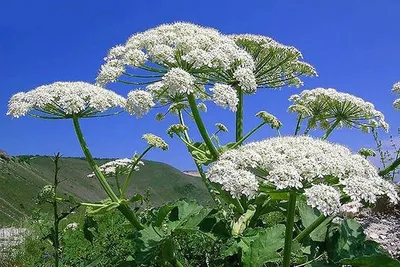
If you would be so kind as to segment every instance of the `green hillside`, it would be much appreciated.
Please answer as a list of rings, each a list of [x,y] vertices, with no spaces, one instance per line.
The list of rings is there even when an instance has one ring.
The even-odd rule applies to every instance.
[[[20,162],[21,157],[16,157],[9,161],[0,160],[0,225],[4,225],[17,222],[25,216],[29,215],[35,206],[34,199],[38,192],[44,185],[52,183],[54,166],[50,158],[43,156],[39,156],[31,159],[27,162]],[[141,167],[139,171],[134,174],[128,193],[144,193],[149,189],[151,204],[158,205],[173,200],[185,197],[194,198],[203,203],[208,202],[210,198],[208,193],[200,178],[187,175],[172,167],[163,163],[151,161],[144,161],[145,165]],[[61,169],[59,175],[59,180],[66,180],[61,183],[59,189],[61,193],[68,193],[83,201],[98,201],[106,197],[100,185],[95,178],[87,178],[87,174],[91,172],[87,163],[84,159],[78,158],[61,158],[60,163]],[[97,164],[103,164],[109,160],[99,159]]]

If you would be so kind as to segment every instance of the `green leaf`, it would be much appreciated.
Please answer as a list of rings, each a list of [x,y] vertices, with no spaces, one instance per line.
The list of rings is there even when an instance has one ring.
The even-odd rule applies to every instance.
[[[384,252],[381,246],[377,242],[367,239],[362,227],[358,222],[353,219],[347,219],[342,222],[340,226],[332,227],[329,233],[327,245],[328,245],[328,255],[331,261],[342,264],[350,264],[354,266],[367,266],[365,267],[374,266],[400,266],[400,262],[391,258],[388,254]]]
[[[163,206],[158,210],[158,211],[155,223],[153,224],[156,226],[160,227],[162,224],[164,220],[171,211],[173,209],[176,207],[176,204],[167,204]]]
[[[135,258],[138,264],[144,264],[150,262],[156,258],[160,252],[162,248],[163,241],[165,237],[162,231],[157,227],[153,226],[149,226],[144,229],[139,231],[135,240],[136,241],[136,245]]]
[[[305,201],[301,200],[297,201],[297,205],[303,226],[306,228],[312,224],[321,214],[318,210],[314,209],[307,205]],[[312,240],[316,242],[324,242],[326,239],[327,231],[327,227],[329,223],[329,220],[325,220],[323,223],[318,226],[315,230],[311,232],[310,236],[311,240]]]
[[[251,205],[250,205],[246,212],[240,216],[238,220],[235,222],[234,223],[232,227],[232,234],[235,238],[236,237],[242,234],[247,227],[250,221],[254,215],[256,211],[255,207]]]
[[[172,210],[170,216],[169,215],[170,222],[166,223],[171,231],[178,230],[190,230],[197,229],[202,220],[204,220],[209,213],[211,212],[211,208],[205,208],[200,205],[195,201],[188,201],[180,200],[175,203],[176,207]]]
[[[376,254],[378,255],[368,255],[359,257],[355,259],[344,259],[339,262],[342,264],[351,264],[352,266],[373,267],[381,266],[388,267],[398,267],[400,266],[400,262],[386,255],[380,254]]]
[[[279,224],[273,227],[259,230],[257,235],[249,237],[243,237],[242,239],[244,243],[248,245],[247,249],[242,246],[242,260],[243,266],[256,267],[263,266],[264,263],[269,262],[278,262],[281,260],[281,256],[277,251],[283,247],[284,243],[285,225]]]
[[[83,226],[83,231],[85,239],[88,240],[93,246],[93,240],[95,235],[94,232],[98,232],[98,224],[96,220],[91,216],[85,216],[85,220]]]

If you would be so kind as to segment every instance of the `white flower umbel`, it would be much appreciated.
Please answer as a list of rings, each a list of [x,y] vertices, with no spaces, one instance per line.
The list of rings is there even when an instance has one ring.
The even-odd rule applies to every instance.
[[[163,87],[168,88],[169,92],[172,95],[185,94],[190,94],[190,93],[194,92],[195,88],[194,87],[195,79],[191,74],[184,70],[180,68],[172,68],[164,75],[162,79],[163,83]]]
[[[400,94],[400,82],[398,82],[394,84],[392,88],[392,92],[397,93],[395,94]],[[400,110],[400,99],[396,99],[393,104],[394,108]]]
[[[163,150],[167,150],[169,146],[168,145],[162,138],[150,133],[149,133],[142,135],[142,138],[146,140],[149,146],[150,146],[162,149]]]
[[[255,175],[250,172],[243,169],[238,169],[235,163],[229,160],[220,160],[219,164],[215,164],[209,169],[208,174],[208,179],[212,182],[217,183],[222,185],[222,189],[226,191],[231,193],[232,197],[239,198],[243,195],[251,197],[257,192],[258,184],[257,180]]]
[[[93,117],[105,111],[118,107],[124,107],[126,100],[121,96],[113,92],[91,84],[83,82],[55,82],[55,83],[41,86],[31,91],[18,93],[12,96],[8,104],[8,109],[7,114],[17,118],[28,114],[35,117],[55,119],[70,118],[73,116],[82,117]]]
[[[125,108],[131,115],[135,115],[139,118],[148,113],[151,108],[155,106],[155,103],[153,102],[153,98],[152,94],[146,91],[140,90],[133,90],[135,91],[131,91],[128,95],[126,104]]]
[[[301,52],[294,47],[283,45],[270,38],[265,36],[246,34],[240,35],[232,35],[231,38],[235,40],[236,44],[243,48],[252,55],[255,62],[255,78],[258,88],[279,88],[285,86],[289,86],[293,85],[298,87],[304,83],[300,80],[300,76],[317,76],[315,69],[307,63],[301,61],[302,57]]]
[[[310,188],[305,189],[305,194],[307,198],[307,204],[314,208],[316,208],[322,212],[325,216],[329,216],[329,215],[338,213],[341,205],[340,200],[341,195],[334,187],[323,184],[314,185]]]
[[[248,68],[241,67],[237,69],[236,69],[233,75],[234,78],[238,81],[240,86],[246,93],[251,94],[256,92],[257,84],[256,79],[252,70]]]
[[[108,54],[97,78],[98,83],[104,85],[109,82],[133,80],[130,78],[146,79],[145,83],[153,83],[161,80],[164,74],[172,68],[181,68],[187,71],[189,70],[199,76],[214,70],[223,71],[239,66],[251,69],[254,69],[254,61],[250,54],[235,44],[233,40],[227,36],[221,34],[215,29],[202,27],[194,24],[179,22],[171,24],[164,24],[140,33],[135,34],[127,40],[125,44],[111,49]],[[152,73],[151,75],[140,75],[136,76],[131,73],[127,73],[128,67],[132,68],[139,68],[145,71]],[[115,61],[119,61],[118,65]]]
[[[337,90],[330,88],[328,89],[320,88],[309,90],[304,90],[299,94],[293,95],[288,99],[293,102],[293,105],[296,109],[289,107],[289,110],[293,110],[300,113],[303,119],[309,119],[309,127],[316,127],[318,123],[321,128],[325,129],[329,128],[332,124],[338,121],[340,122],[338,126],[342,126],[359,128],[364,131],[367,131],[371,128],[376,128],[381,127],[387,131],[389,127],[385,120],[384,116],[381,112],[376,110],[373,104],[353,95],[336,91]],[[304,107],[303,109],[299,109],[300,106]]]
[[[295,137],[277,137],[258,142],[249,143],[237,149],[225,151],[209,170],[207,175],[212,182],[219,183],[234,196],[245,195],[251,198],[257,191],[260,183],[277,190],[298,190],[299,192],[314,185],[322,185],[331,186],[348,196],[353,200],[374,203],[378,196],[387,195],[393,204],[399,200],[393,184],[382,179],[378,174],[376,169],[365,159],[361,155],[354,154],[346,147],[318,139],[304,136]],[[327,200],[328,196],[320,200],[312,199],[313,204],[322,208],[322,203]],[[324,208],[323,212],[334,210],[338,203]],[[314,189],[306,193],[311,196],[317,197]],[[329,198],[335,198],[332,190]],[[245,189],[239,188],[239,184]],[[243,194],[244,190],[248,194]]]
[[[134,163],[134,160],[126,158],[122,158],[124,159],[119,159],[112,161],[106,163],[100,166],[99,167],[101,171],[106,178],[118,176],[116,175],[124,175],[129,173]],[[141,161],[137,163],[134,170],[137,171],[139,170],[139,165],[143,165],[145,164]],[[95,173],[91,173],[86,177],[91,178],[95,177]]]
[[[235,112],[237,109],[237,105],[239,101],[239,100],[237,96],[236,90],[229,85],[225,84],[216,83],[213,88],[209,89],[213,92],[213,100],[215,104],[221,107],[225,108],[228,106],[231,111]]]

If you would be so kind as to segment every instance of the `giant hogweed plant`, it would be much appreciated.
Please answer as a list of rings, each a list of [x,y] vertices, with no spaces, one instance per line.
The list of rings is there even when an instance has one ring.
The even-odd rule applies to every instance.
[[[298,117],[293,136],[280,137],[281,121],[264,110],[256,114],[262,121],[249,132],[243,133],[245,95],[256,95],[258,90],[302,85],[301,76],[317,76],[313,67],[302,60],[302,55],[296,48],[283,45],[268,37],[253,35],[223,35],[216,30],[187,23],[165,24],[134,35],[124,44],[113,47],[105,58],[95,85],[79,82],[60,82],[40,87],[26,93],[19,93],[10,98],[8,114],[17,117],[25,115],[46,119],[71,119],[83,151],[93,172],[110,198],[100,203],[84,203],[96,214],[117,208],[137,230],[137,249],[134,260],[135,264],[173,266],[189,265],[187,258],[179,253],[181,246],[176,240],[182,234],[201,235],[216,243],[222,242],[221,253],[227,265],[262,266],[289,266],[296,264],[315,266],[337,266],[343,264],[361,264],[379,259],[384,260],[389,264],[397,264],[378,249],[377,244],[366,240],[356,221],[346,220],[340,222],[332,220],[350,208],[376,203],[377,197],[386,196],[393,203],[397,203],[398,197],[393,185],[381,178],[378,172],[363,156],[355,154],[342,145],[330,143],[326,140],[334,130],[344,127],[358,128],[365,132],[382,128],[388,130],[383,114],[376,110],[372,104],[357,97],[330,89],[319,88],[305,91],[291,97],[292,104],[288,109]],[[216,203],[216,209],[202,207],[193,202],[180,201],[162,206],[143,217],[129,207],[129,203],[140,200],[140,196],[126,197],[126,189],[143,156],[153,147],[168,149],[167,144],[160,138],[150,134],[144,136],[150,146],[141,154],[129,159],[119,160],[99,167],[94,160],[86,143],[79,125],[81,119],[117,115],[122,109],[140,118],[156,107],[164,108],[165,112],[157,114],[157,120],[169,115],[176,116],[177,123],[167,129],[168,134],[181,140],[194,160],[202,179]],[[220,144],[217,135],[228,131],[220,121],[216,123],[217,131],[212,134],[203,121],[202,112],[210,102],[232,111],[235,122],[235,138],[226,144]],[[251,135],[266,124],[277,131],[279,137],[243,144]],[[134,88],[125,98],[101,87],[113,82],[118,82]],[[202,139],[194,141],[186,124],[186,120],[193,120]],[[326,131],[320,139],[307,136],[314,127]],[[115,179],[116,188],[110,187],[109,176]],[[400,164],[396,160],[388,168],[394,169]]]

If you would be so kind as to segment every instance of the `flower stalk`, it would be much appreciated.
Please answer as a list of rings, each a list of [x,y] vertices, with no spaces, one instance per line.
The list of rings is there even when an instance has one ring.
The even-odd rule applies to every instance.
[[[113,202],[120,203],[120,199],[116,195],[109,184],[106,180],[99,167],[94,160],[92,155],[84,139],[79,123],[79,119],[76,115],[72,117],[75,131],[83,152],[92,170],[96,176],[98,180],[107,194]],[[127,204],[119,204],[118,209],[130,222],[133,226],[139,230],[144,229],[143,225],[139,222],[136,216]]]
[[[296,241],[300,242],[306,237],[310,234],[320,225],[327,219],[332,219],[329,217],[327,217],[322,214],[314,221],[314,222],[307,227],[295,237],[294,241]]]
[[[292,190],[289,195],[286,226],[285,235],[285,240],[283,254],[283,261],[282,266],[285,267],[290,267],[291,257],[292,241],[294,225],[294,221],[296,204],[296,192]]]
[[[192,114],[197,126],[200,133],[203,139],[214,159],[218,159],[218,152],[215,147],[206,129],[201,117],[197,106],[196,103],[194,95],[192,93],[188,95],[188,99]]]
[[[237,142],[242,139],[243,135],[243,91],[240,86],[235,86],[237,92],[237,96],[239,100],[237,107],[236,116],[236,142]]]
[[[336,119],[335,121],[329,128],[324,135],[323,134],[322,140],[326,140],[332,132],[339,124],[341,121],[340,119]]]
[[[153,146],[150,146],[146,148],[139,157],[137,157],[132,165],[131,169],[124,182],[124,184],[121,191],[121,196],[123,199],[126,195],[127,187],[128,187],[134,171],[137,165],[144,156]]]

